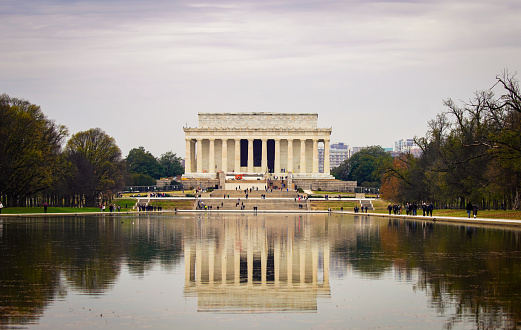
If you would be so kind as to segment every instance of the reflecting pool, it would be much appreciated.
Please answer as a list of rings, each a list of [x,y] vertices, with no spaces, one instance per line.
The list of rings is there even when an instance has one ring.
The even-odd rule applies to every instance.
[[[334,329],[356,328],[457,329],[490,328],[521,328],[521,231],[515,229],[441,224],[429,222],[379,218],[359,215],[297,214],[242,214],[109,216],[97,216],[0,219],[0,327],[19,328],[128,328],[205,328],[220,329],[247,328]]]

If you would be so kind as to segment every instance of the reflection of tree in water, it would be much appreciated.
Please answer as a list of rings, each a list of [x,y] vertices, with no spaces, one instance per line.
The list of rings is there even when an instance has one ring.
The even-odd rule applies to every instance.
[[[480,328],[515,328],[521,326],[521,243],[519,231],[461,226],[449,226],[430,223],[405,221],[401,220],[375,221],[372,226],[364,228],[356,225],[342,224],[332,232],[332,261],[351,265],[352,269],[366,276],[376,277],[394,267],[395,273],[402,274],[410,281],[415,281],[414,288],[429,293],[431,306],[441,314],[452,308],[456,311],[446,323],[446,328],[450,328],[464,319]],[[419,274],[415,280],[409,276],[413,273]]]
[[[444,238],[441,242],[432,240],[426,243],[424,257],[417,260],[421,271],[417,287],[430,293],[432,306],[441,312],[448,307],[455,307],[456,311],[455,315],[447,322],[446,327],[450,328],[464,318],[474,319],[477,326],[481,328],[517,328],[521,323],[521,307],[520,303],[521,293],[521,245],[519,241],[520,236],[518,231],[464,227],[436,226],[436,235]]]
[[[182,253],[182,229],[173,230],[164,227],[165,223],[158,217],[148,217],[144,219],[140,216],[140,220],[127,224],[128,230],[124,230],[123,239],[125,242],[125,249],[126,259],[130,272],[134,274],[142,275],[158,262],[164,267],[170,269],[180,260]]]
[[[121,239],[118,239],[116,234],[117,228],[112,225],[108,225],[107,221],[97,220],[90,218],[80,218],[75,221],[67,223],[67,230],[60,231],[56,230],[53,235],[53,243],[56,250],[56,257],[60,259],[58,264],[63,265],[64,275],[68,282],[74,289],[84,293],[94,294],[103,292],[109,289],[111,285],[117,277],[119,273],[121,255],[123,248]]]
[[[60,284],[60,274],[59,270],[52,261],[52,247],[45,233],[40,233],[28,222],[21,222],[17,225],[3,226],[0,238],[0,318],[0,324],[24,324],[32,322],[41,314],[47,303],[58,296],[58,288]]]
[[[145,221],[136,221],[132,218],[110,217],[78,217],[74,219],[68,218],[27,219],[3,225],[0,242],[0,324],[26,324],[35,321],[42,313],[48,303],[61,296],[66,294],[67,286],[59,280],[64,277],[71,288],[83,293],[94,294],[106,292],[115,281],[119,274],[122,261],[126,260],[134,273],[140,274],[152,264],[159,261],[164,267],[172,267],[179,259],[182,252],[181,241],[181,230],[171,226],[167,227],[161,218],[146,217]]]
[[[392,267],[392,260],[383,256],[383,251],[379,238],[378,227],[374,226],[368,226],[367,220],[368,216],[355,216],[354,224],[350,221],[335,221],[330,224],[331,243],[333,256],[332,262],[339,264],[339,268],[345,269],[345,265],[349,264],[353,270],[368,278],[379,278]]]

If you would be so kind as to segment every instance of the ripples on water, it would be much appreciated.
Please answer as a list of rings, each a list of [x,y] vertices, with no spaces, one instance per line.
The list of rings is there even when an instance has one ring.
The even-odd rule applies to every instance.
[[[63,218],[26,218],[0,221],[0,326],[76,327],[87,328],[106,326],[113,328],[136,327],[170,328],[174,326],[225,328],[261,327],[294,328],[372,328],[376,327],[423,328],[521,328],[521,251],[518,230],[511,229],[448,225],[362,216],[312,215],[184,215],[173,216],[114,216]]]

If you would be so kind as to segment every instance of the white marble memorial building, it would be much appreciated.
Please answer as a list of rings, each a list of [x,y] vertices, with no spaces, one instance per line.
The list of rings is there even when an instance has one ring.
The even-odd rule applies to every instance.
[[[329,170],[329,149],[331,128],[318,128],[318,114],[308,113],[198,113],[199,127],[195,128],[184,127],[186,146],[185,171],[184,178],[204,178],[211,179],[216,178],[216,173],[223,172],[229,174],[264,174],[271,173],[277,176],[287,176],[290,172],[294,179],[332,179]],[[319,143],[325,151],[324,173],[319,173],[319,160],[318,153]]]

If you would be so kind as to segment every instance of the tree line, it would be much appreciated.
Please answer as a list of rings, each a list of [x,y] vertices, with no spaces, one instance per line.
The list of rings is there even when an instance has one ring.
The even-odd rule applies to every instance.
[[[132,149],[126,158],[122,158],[121,151],[113,138],[99,128],[94,128],[74,134],[65,142],[69,134],[65,126],[57,124],[45,116],[40,107],[25,100],[14,98],[2,93],[0,97],[0,200],[4,206],[36,206],[45,203],[55,206],[96,206],[100,203],[110,199],[125,185],[152,185],[161,177],[172,177],[184,173],[180,158],[170,151],[157,158],[142,147]]]
[[[382,197],[397,203],[414,202],[433,202],[439,207],[462,208],[469,202],[476,204],[482,209],[521,209],[521,95],[518,82],[514,75],[505,70],[496,80],[492,87],[485,90],[476,92],[470,101],[458,104],[451,99],[443,100],[445,109],[432,120],[428,122],[428,130],[424,137],[415,137],[415,143],[422,149],[422,153],[418,158],[409,153],[404,153],[394,158],[379,146],[370,146],[359,151],[330,172],[338,179],[356,181],[363,187],[379,187]]]
[[[458,104],[449,98],[443,102],[445,110],[428,123],[428,131],[424,137],[416,137],[415,141],[422,150],[421,156],[416,158],[409,154],[401,154],[383,171],[381,192],[384,197],[397,202],[414,201],[433,201],[440,207],[463,208],[466,203],[476,204],[482,209],[520,209],[521,169],[521,95],[518,82],[513,74],[505,71],[497,76],[495,84],[491,88],[476,92],[470,101]]]

